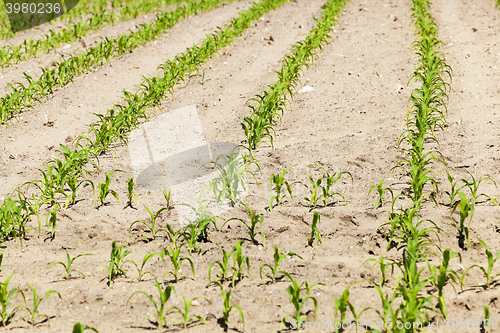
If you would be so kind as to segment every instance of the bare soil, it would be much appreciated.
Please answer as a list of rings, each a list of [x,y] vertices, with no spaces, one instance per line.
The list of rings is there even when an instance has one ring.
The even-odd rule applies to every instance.
[[[315,88],[311,92],[296,95],[277,132],[274,149],[262,147],[256,154],[262,173],[257,173],[258,186],[250,177],[249,194],[243,201],[264,218],[265,247],[251,242],[246,229],[237,221],[230,222],[221,232],[212,231],[209,243],[201,243],[202,253],[189,255],[185,247],[182,254],[194,260],[195,278],[187,262],[182,263],[182,274],[187,276],[174,284],[169,275],[165,276],[166,285],[175,285],[176,293],[166,305],[183,307],[182,298],[201,297],[189,312],[207,319],[208,325],[196,322],[185,328],[170,319],[179,315],[169,315],[167,331],[220,332],[223,304],[218,286],[207,286],[209,263],[222,259],[218,245],[230,251],[237,239],[244,240],[243,253],[250,258],[250,272],[234,287],[230,300],[244,311],[246,332],[279,332],[281,319],[294,311],[285,289],[290,284],[287,278],[263,285],[259,275],[259,266],[272,263],[274,247],[299,254],[305,259],[289,258],[280,265],[298,281],[317,285],[310,294],[318,300],[317,322],[335,320],[335,300],[352,283],[350,300],[358,314],[363,308],[381,309],[381,301],[371,282],[379,283],[380,271],[365,260],[379,257],[400,258],[402,250],[388,248],[378,230],[389,216],[374,208],[376,197],[367,191],[382,179],[398,194],[406,190],[408,178],[399,172],[388,173],[403,156],[395,145],[404,128],[413,83],[406,84],[418,61],[410,48],[414,40],[410,1],[398,0],[349,1],[335,28],[333,38],[302,77],[303,84]],[[77,321],[105,332],[140,332],[156,328],[145,316],[155,313],[152,303],[142,294],[129,298],[137,290],[159,298],[151,275],[138,282],[135,267],[126,263],[127,277],[118,277],[109,287],[105,265],[109,259],[112,241],[124,242],[131,253],[126,257],[140,265],[145,254],[160,251],[170,244],[164,233],[151,242],[140,241],[145,230],[139,227],[128,233],[131,222],[150,219],[142,204],[155,211],[166,205],[161,191],[136,188],[140,204],[125,208],[126,180],[133,175],[128,148],[120,145],[113,154],[102,157],[99,164],[106,173],[119,168],[126,172],[113,174],[111,186],[120,196],[121,202],[111,197],[108,204],[98,209],[90,187],[80,189],[78,203],[59,213],[55,239],[51,240],[44,228],[39,236],[35,220],[27,240],[7,242],[0,274],[2,281],[15,272],[9,287],[22,289],[31,298],[30,282],[40,295],[54,289],[62,295],[62,302],[53,295],[41,303],[40,312],[49,316],[52,327],[41,317],[34,328],[27,322],[28,313],[20,308],[11,323],[0,331],[31,332],[69,332]],[[97,119],[92,113],[103,113],[121,100],[121,90],[135,91],[145,75],[155,75],[157,66],[189,47],[251,5],[251,1],[238,1],[182,21],[159,40],[75,80],[73,84],[57,91],[31,112],[22,113],[22,120],[0,128],[0,196],[6,197],[14,187],[40,176],[36,168],[42,168],[60,144],[85,132],[87,125]],[[500,13],[489,0],[434,1],[432,7],[447,63],[454,69],[445,130],[436,134],[453,178],[489,177],[499,182],[498,134],[500,84],[498,80]],[[245,138],[239,122],[252,111],[244,104],[275,80],[284,55],[315,26],[314,16],[320,16],[323,0],[292,1],[259,20],[247,33],[208,62],[199,74],[177,88],[173,97],[161,102],[162,113],[195,104],[208,141],[241,143]],[[495,255],[500,249],[500,220],[497,207],[483,197],[478,201],[471,225],[471,244],[466,251],[459,248],[456,229],[449,224],[460,219],[458,212],[452,214],[447,197],[441,196],[439,207],[426,202],[421,215],[442,227],[439,246],[461,253],[463,267],[487,264],[486,256],[477,238],[484,240]],[[323,244],[307,245],[313,213],[304,198],[307,194],[303,186],[293,184],[294,198],[269,211],[269,200],[274,193],[269,186],[269,176],[297,163],[287,175],[287,180],[308,183],[307,174],[316,179],[323,175],[317,164],[332,172],[349,171],[355,180],[344,176],[334,186],[348,201],[318,207]],[[469,270],[463,291],[446,286],[446,297],[450,319],[483,319],[483,306],[490,305],[492,319],[500,320],[499,286],[486,290],[480,286],[485,280],[478,269]],[[71,256],[90,253],[76,260],[73,267],[87,275],[87,279],[74,272],[71,279],[62,279],[62,266],[48,267],[54,262],[66,260],[66,250]],[[173,268],[156,257],[145,268],[159,278]],[[160,226],[180,227],[175,209],[160,214]],[[249,219],[244,206],[238,205],[220,217]],[[499,191],[492,182],[483,181],[478,191],[499,199]],[[242,321],[234,308],[230,317],[229,331],[243,331]],[[95,36],[119,34],[129,23],[101,31]],[[450,190],[444,169],[438,165],[440,188]],[[380,321],[374,310],[368,310],[361,315],[362,320]],[[23,303],[21,295],[15,295],[8,310]],[[313,322],[313,302],[308,302],[304,310]],[[462,274],[458,260],[453,259],[449,267]],[[104,175],[89,177],[96,185],[104,180]],[[38,59],[21,66],[42,66]],[[331,328],[310,329],[314,332],[334,332]],[[393,286],[399,273],[395,272],[388,285]],[[446,332],[442,318],[437,332]],[[48,209],[42,210],[42,227]],[[500,273],[498,264],[493,273]]]

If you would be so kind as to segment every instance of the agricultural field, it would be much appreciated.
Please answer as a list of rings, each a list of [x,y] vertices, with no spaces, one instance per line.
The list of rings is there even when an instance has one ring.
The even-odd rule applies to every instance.
[[[258,0],[125,0],[82,0],[69,14],[32,29],[12,34],[1,1],[0,10],[0,332],[289,332],[301,327],[308,332],[500,332],[500,190],[499,124],[500,4],[492,0]]]

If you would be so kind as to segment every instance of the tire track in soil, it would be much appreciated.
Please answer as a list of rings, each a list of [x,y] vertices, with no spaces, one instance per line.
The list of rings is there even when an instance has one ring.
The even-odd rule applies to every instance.
[[[453,67],[452,89],[449,95],[447,122],[445,130],[436,132],[441,149],[451,174],[455,180],[464,178],[470,180],[467,170],[477,179],[488,176],[494,179],[498,184],[500,180],[499,149],[498,142],[500,118],[500,104],[498,100],[499,85],[500,47],[498,41],[500,14],[488,0],[470,2],[464,1],[449,2],[441,0],[434,0],[432,7],[432,13],[439,27],[439,38],[444,44],[442,51],[446,57],[446,62]],[[467,251],[460,250],[456,239],[457,231],[450,223],[449,215],[451,211],[449,207],[431,208],[435,213],[430,218],[446,231],[441,238],[443,248],[450,248],[454,251],[462,253],[463,266],[467,267],[476,264],[484,265],[486,261],[484,249],[476,239],[478,237],[485,241],[493,253],[498,252],[500,242],[498,207],[479,198],[476,205],[473,220],[470,226],[470,245]],[[497,295],[493,290],[477,292],[474,288],[458,295],[450,288],[446,292],[446,298],[451,319],[479,319],[484,317],[483,305],[490,305],[494,314],[500,309],[495,301]],[[499,191],[490,181],[483,181],[477,193],[485,193],[496,199],[500,198]],[[484,276],[480,275],[478,270],[471,269],[465,280],[466,286],[477,285],[484,282]],[[440,185],[445,189],[449,189],[449,183],[441,166],[442,174]],[[458,211],[452,217],[453,221],[460,222]],[[461,273],[459,267],[451,267]]]
[[[131,53],[114,59],[94,72],[75,78],[73,83],[57,91],[44,103],[36,105],[33,112],[23,113],[21,121],[12,123],[11,127],[4,127],[0,133],[0,181],[2,185],[1,197],[8,195],[11,190],[28,179],[32,180],[39,176],[36,167],[40,167],[54,155],[54,151],[48,148],[53,147],[57,150],[69,137],[73,138],[87,131],[86,125],[98,119],[92,113],[104,113],[114,105],[120,103],[123,89],[133,92],[143,80],[142,75],[156,75],[158,65],[203,39],[206,33],[212,31],[218,25],[222,25],[234,17],[236,13],[249,7],[252,1],[234,2],[200,15],[183,20],[161,38]],[[44,126],[47,120],[55,122],[50,126]]]

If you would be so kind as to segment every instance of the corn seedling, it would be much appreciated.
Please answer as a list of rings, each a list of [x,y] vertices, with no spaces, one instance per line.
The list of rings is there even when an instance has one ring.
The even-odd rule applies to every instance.
[[[66,201],[65,208],[67,208],[69,204],[74,205],[76,202],[76,193],[80,186],[86,183],[91,185],[93,190],[93,197],[95,193],[95,187],[92,181],[88,180],[88,179],[77,182],[77,174],[73,177],[68,179],[66,184],[67,184],[71,191],[71,196],[68,196]]]
[[[270,179],[270,186],[272,187],[274,183],[276,191],[276,196],[272,196],[270,200],[270,210],[271,212],[275,201],[278,207],[286,196],[285,192],[282,195],[282,188],[284,184],[293,202],[293,196],[291,186],[299,182],[295,182],[291,184],[284,180],[286,174],[291,168],[296,166],[296,164],[287,168],[280,174],[271,174]]]
[[[318,212],[314,212],[311,228],[311,235],[309,239],[308,237],[308,244],[309,246],[313,246],[313,241],[314,243],[315,238],[317,238],[318,242],[322,244],[322,239],[318,229],[317,225],[320,221],[320,215]]]
[[[29,308],[24,294],[22,294],[25,302],[25,303],[26,304],[21,306],[28,311],[30,315],[31,318],[30,318],[32,326],[35,326],[35,322],[38,317],[45,317],[50,324],[50,319],[48,315],[42,314],[37,314],[39,305],[44,299],[48,298],[51,294],[55,294],[59,296],[59,300],[62,301],[62,299],[61,295],[57,291],[53,290],[46,292],[44,296],[43,297],[39,297],[39,296],[36,292],[35,288],[30,284],[28,283],[32,291],[33,295],[33,304],[32,308]]]
[[[382,179],[378,185],[372,185],[368,193],[369,196],[372,190],[376,189],[377,193],[379,196],[375,204],[375,209],[382,207],[385,203],[394,201],[394,194],[391,188],[388,187],[384,188],[383,185],[384,179]],[[384,196],[387,192],[391,194],[391,200],[389,201],[384,201],[383,198]]]
[[[242,254],[242,250],[241,245],[245,243],[242,241],[236,240],[236,243],[232,254],[233,260],[233,269],[234,271],[232,279],[232,286],[235,287],[236,277],[240,282],[243,277],[243,270],[246,262],[248,276],[249,274],[249,257],[247,256],[243,256]]]
[[[14,274],[12,274],[1,284],[0,291],[0,303],[2,307],[2,311],[1,315],[2,319],[2,326],[6,326],[10,321],[13,317],[15,313],[18,308],[22,307],[22,305],[15,307],[9,314],[7,311],[7,307],[8,307],[12,297],[18,292],[22,294],[22,291],[17,289],[13,289],[9,291],[7,290],[10,280]]]
[[[127,199],[128,197],[127,206],[125,207],[129,207],[133,208],[132,202],[135,197],[136,201],[137,205],[139,200],[137,194],[133,193],[135,184],[133,178],[134,177],[132,177],[127,180]]]
[[[319,199],[320,199],[321,195],[318,194],[319,191],[321,187],[322,179],[322,178],[319,179],[315,181],[310,175],[307,175],[311,183],[311,184],[310,188],[307,184],[301,183],[306,187],[309,192],[310,196],[310,198],[305,197],[304,199],[309,203],[309,207],[315,208]]]
[[[230,300],[232,289],[226,292],[224,292],[222,284],[217,281],[212,281],[211,283],[218,285],[221,289],[221,295],[223,299],[224,303],[223,304],[224,309],[223,310],[223,316],[225,327],[224,329],[226,333],[228,331],[229,323],[229,315],[233,308],[237,309],[241,317],[243,325],[243,329],[244,331],[244,326],[245,324],[243,312],[239,306],[237,305],[231,305]]]
[[[452,177],[446,169],[447,177],[451,187],[451,191],[444,191],[445,195],[446,193],[447,195],[450,200],[450,207],[454,206],[455,204],[455,199],[457,195],[459,195],[460,191],[469,183],[464,179],[460,179],[455,181],[454,182]],[[459,182],[463,182],[463,186],[457,187]]]
[[[57,206],[54,206],[54,209],[46,215],[46,223],[48,228],[51,228],[51,238],[54,239],[55,237],[57,217]]]
[[[220,206],[224,199],[229,198],[229,199],[233,208],[236,202],[240,201],[241,194],[245,189],[246,176],[245,173],[247,172],[251,174],[257,183],[255,175],[251,171],[247,170],[247,167],[252,164],[258,165],[257,160],[250,156],[243,156],[238,154],[232,149],[228,155],[219,155],[215,161],[211,161],[204,164],[210,164],[213,166],[213,170],[220,176],[210,181],[208,185],[212,191],[217,202]]]
[[[492,178],[488,177],[483,177],[476,181],[476,180],[472,174],[467,170],[466,170],[469,175],[471,176],[472,180],[471,182],[467,182],[467,186],[470,190],[472,195],[471,204],[474,206],[476,203],[478,198],[482,196],[483,196],[490,200],[496,205],[498,205],[497,201],[496,201],[491,197],[488,195],[483,193],[479,194],[477,193],[480,183],[485,180],[489,180],[497,187],[496,183]],[[472,209],[472,213],[473,215],[473,211]]]
[[[353,315],[356,321],[359,317],[366,309],[362,310],[359,315],[357,315],[354,307],[349,300],[350,294],[350,288],[355,284],[360,282],[355,282],[347,287],[343,292],[340,298],[335,297],[335,320],[337,320],[337,314],[340,313],[340,322],[341,332],[343,329],[343,324],[345,323],[347,310],[349,309]],[[335,325],[337,332],[337,325]]]
[[[485,242],[478,238],[478,240],[484,248],[488,260],[488,264],[487,268],[480,266],[476,264],[469,267],[463,272],[462,277],[462,281],[469,270],[474,267],[479,268],[483,273],[486,278],[485,288],[488,289],[492,286],[494,281],[496,277],[500,276],[500,273],[495,275],[492,274],[493,267],[500,256],[500,252],[499,250],[495,258],[491,251],[487,248],[487,244]],[[497,284],[500,282],[496,282]]]
[[[130,236],[132,239],[132,229],[135,224],[140,223],[144,225],[148,230],[150,233],[150,235],[145,235],[141,238],[143,239],[150,239],[150,237],[153,241],[156,237],[156,234],[161,231],[168,233],[167,229],[162,228],[158,228],[157,223],[156,225],[156,220],[161,212],[167,209],[168,208],[164,207],[160,209],[154,214],[144,205],[144,207],[149,214],[151,219],[151,223],[149,225],[147,222],[139,220],[136,221],[131,224],[129,230]]]
[[[177,307],[172,307],[173,310],[178,313],[182,316],[182,320],[181,320],[174,318],[173,320],[181,323],[184,329],[185,328],[189,325],[189,324],[194,317],[205,324],[208,324],[205,319],[198,315],[192,315],[190,316],[188,315],[192,302],[197,299],[204,299],[208,302],[210,303],[211,302],[207,299],[203,297],[196,297],[190,300],[191,301],[186,301],[185,297],[183,296],[182,296],[184,304],[184,311]]]
[[[222,229],[225,224],[233,220],[237,220],[243,223],[244,226],[248,229],[249,233],[251,239],[254,244],[258,244],[257,240],[254,238],[258,235],[260,235],[262,240],[262,245],[265,246],[265,238],[264,234],[260,231],[264,220],[264,215],[258,215],[254,212],[246,205],[243,202],[242,204],[247,210],[249,214],[250,220],[249,222],[245,222],[242,218],[231,218],[225,221],[221,228]]]
[[[453,270],[448,269],[449,262],[454,256],[458,254],[461,260],[460,253],[456,253],[449,250],[451,249],[446,249],[443,253],[442,263],[438,267],[437,265],[431,266],[428,260],[426,258],[427,265],[431,276],[430,283],[435,287],[438,292],[438,306],[442,314],[445,319],[447,318],[447,310],[446,301],[444,295],[444,287],[450,280],[457,283],[461,280],[457,273]]]
[[[463,192],[460,192],[460,201],[454,206],[451,215],[455,211],[457,207],[460,207],[460,220],[459,224],[451,221],[451,225],[457,229],[459,233],[458,237],[459,243],[460,248],[464,249],[468,247],[469,243],[469,229],[472,218],[472,216],[474,209],[474,205],[469,203],[469,201]],[[471,211],[471,216],[467,227],[464,223],[468,216]]]
[[[306,320],[306,316],[303,312],[304,305],[310,300],[312,300],[314,304],[314,318],[316,317],[317,309],[317,301],[315,297],[310,296],[302,297],[301,292],[303,286],[305,286],[306,295],[310,295],[311,290],[315,285],[310,285],[305,281],[300,284],[300,285],[292,278],[290,274],[283,272],[291,280],[292,284],[286,288],[290,301],[295,309],[295,314],[288,314],[283,318],[281,322],[280,329],[286,325],[286,319],[291,317],[293,324],[296,329],[301,326],[304,321]]]
[[[198,245],[198,241],[208,241],[208,237],[209,233],[208,230],[208,226],[212,223],[217,230],[215,219],[215,216],[199,221],[197,220],[193,221],[189,221],[189,223],[184,229],[182,233],[183,238],[188,243],[190,254],[197,249],[201,250]]]
[[[174,270],[165,273],[163,277],[164,279],[166,274],[171,274],[175,279],[176,284],[180,278],[184,278],[186,276],[179,276],[180,267],[182,262],[187,260],[191,267],[193,274],[194,279],[195,277],[195,272],[194,265],[191,259],[187,257],[181,257],[180,254],[181,248],[187,243],[182,243],[178,248],[176,244],[173,249],[171,245],[169,245],[169,249],[164,249],[160,254],[161,259],[166,266],[167,264],[165,261],[165,255],[169,258],[171,263],[173,266]]]
[[[140,268],[134,261],[130,260],[130,264],[131,262],[136,268],[138,272],[138,281],[141,282],[143,277],[147,274],[153,274],[150,272],[145,272],[144,270],[145,264],[146,266],[147,261],[156,255],[160,253],[161,252],[157,252],[153,253],[144,255],[141,266]]]
[[[380,259],[376,260],[378,259],[373,258],[366,260],[363,264],[370,261],[375,261],[375,264],[371,267],[372,271],[374,267],[378,264],[381,272],[381,276],[379,279],[379,287],[383,287],[388,281],[387,273],[390,265],[392,270],[391,272],[391,276],[393,275],[394,269],[394,264],[389,264],[385,263],[384,258],[381,254]]]
[[[79,323],[78,323],[74,325],[72,333],[84,333],[84,331],[89,330],[93,331],[97,333],[99,333],[95,328],[87,326],[83,324]]]
[[[266,264],[261,265],[259,270],[261,279],[263,281],[263,285],[265,286],[264,281],[262,275],[263,269],[266,267],[270,269],[271,271],[271,276],[270,274],[266,274],[264,275],[270,279],[271,279],[272,283],[276,282],[277,276],[281,272],[283,272],[278,269],[279,268],[279,264],[288,257],[292,257],[295,256],[303,260],[303,258],[299,255],[293,252],[289,252],[285,254],[281,254],[281,250],[280,250],[276,247],[274,247],[274,262],[273,266]]]
[[[105,181],[102,183],[98,184],[98,191],[99,201],[102,207],[106,204],[106,199],[110,193],[112,195],[118,200],[119,200],[119,196],[118,195],[114,190],[110,189],[110,184],[112,175],[116,172],[125,172],[121,170],[115,170],[105,175]]]
[[[126,249],[124,251],[125,240],[121,246],[116,246],[117,241],[113,241],[112,245],[112,249],[110,255],[110,261],[102,266],[101,272],[108,263],[108,274],[109,285],[112,286],[112,280],[116,277],[120,275],[126,276],[127,271],[123,270],[123,265],[128,262],[131,262],[131,260],[124,260],[124,258],[131,252]]]
[[[67,259],[67,263],[60,262],[56,262],[50,265],[47,269],[48,270],[52,267],[56,265],[60,265],[64,267],[65,271],[65,274],[64,279],[69,279],[72,272],[76,272],[82,275],[86,278],[86,275],[80,271],[71,269],[71,266],[76,259],[80,257],[85,256],[92,255],[90,254],[82,254],[78,255],[73,258],[71,258],[69,254],[66,252]]]
[[[489,306],[485,306],[483,307],[484,309],[485,319],[486,320],[482,321],[481,320],[480,333],[484,333],[487,331],[485,330],[490,328],[491,327],[486,328],[486,325],[490,326],[490,310]],[[487,323],[489,324],[486,324]]]
[[[139,291],[135,292],[131,295],[127,301],[127,305],[130,300],[134,295],[138,294],[142,294],[146,296],[153,304],[155,308],[157,315],[156,319],[148,314],[145,315],[151,322],[155,322],[158,327],[164,328],[168,328],[166,321],[166,317],[170,314],[175,312],[173,308],[169,308],[167,309],[165,305],[170,298],[172,291],[176,292],[174,286],[167,286],[163,290],[155,277],[154,276],[156,287],[158,291],[160,298],[159,306],[155,301],[152,296],[143,291]]]
[[[214,282],[211,278],[211,273],[212,265],[218,265],[218,276],[219,280],[223,283],[229,275],[229,271],[234,268],[230,267],[229,264],[229,259],[233,254],[235,252],[234,248],[231,252],[226,252],[222,247],[217,244],[217,245],[222,252],[223,257],[222,262],[220,261],[211,262],[209,265],[209,269],[208,274],[210,283]]]
[[[168,192],[168,194],[164,188],[162,192],[166,202],[166,207],[170,212],[174,207],[173,203],[172,205],[171,191]]]
[[[326,175],[322,178],[326,181],[326,186],[321,186],[322,192],[322,197],[325,208],[327,206],[328,198],[332,198],[335,196],[340,196],[345,203],[347,204],[345,199],[343,195],[337,192],[331,193],[330,192],[331,189],[334,183],[338,180],[339,180],[342,175],[346,174],[350,176],[351,178],[352,183],[353,181],[352,173],[345,171],[331,174],[323,167],[319,165],[314,165],[320,168],[324,171]]]

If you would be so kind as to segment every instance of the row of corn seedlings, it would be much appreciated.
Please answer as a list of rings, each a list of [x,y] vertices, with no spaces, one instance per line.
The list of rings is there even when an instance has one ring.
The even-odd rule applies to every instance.
[[[382,302],[383,311],[375,310],[384,323],[389,323],[392,328],[378,329],[371,329],[375,332],[417,332],[430,323],[430,318],[437,314],[446,319],[448,315],[444,291],[445,285],[451,283],[453,287],[460,282],[461,289],[467,272],[472,266],[465,270],[461,276],[449,267],[450,260],[456,257],[461,260],[461,255],[448,249],[443,250],[437,243],[441,229],[434,221],[420,218],[419,209],[424,199],[430,199],[438,206],[436,196],[438,192],[437,182],[429,175],[433,173],[440,175],[428,165],[434,162],[440,162],[447,167],[440,152],[436,150],[424,151],[424,144],[430,142],[439,145],[434,133],[437,128],[442,129],[445,122],[447,92],[451,85],[445,79],[451,79],[451,67],[446,64],[443,55],[435,49],[443,43],[436,38],[437,26],[429,12],[430,4],[429,0],[413,0],[412,14],[414,18],[417,37],[413,47],[420,59],[420,63],[410,79],[414,79],[419,86],[414,89],[410,98],[412,105],[407,115],[406,128],[398,140],[398,147],[403,141],[411,147],[402,149],[408,156],[390,171],[399,168],[411,177],[409,192],[395,197],[391,189],[383,187],[383,180],[377,185],[372,186],[371,190],[376,189],[379,196],[376,203],[377,208],[392,200],[392,210],[389,214],[391,220],[381,227],[387,231],[388,248],[395,245],[403,249],[402,259],[369,259],[379,265],[382,276],[376,288]],[[477,182],[472,176],[472,182],[463,179],[462,187],[458,189],[448,173],[448,178],[452,186],[452,193],[446,192],[450,197],[453,212],[459,204],[461,212],[461,228],[473,205],[460,190],[467,186],[472,192],[474,204],[478,185],[484,178]],[[399,271],[392,294],[385,294],[382,288],[388,282],[387,275],[389,268],[393,274],[395,269]],[[412,201],[409,207],[395,211],[394,206],[400,196],[409,197]],[[479,267],[488,277],[488,287],[491,283],[492,255],[481,241],[487,252],[489,263],[488,271],[483,267]],[[437,265],[431,265],[428,256],[436,256],[441,263]],[[424,187],[430,183],[433,188],[432,194],[424,194]],[[433,288],[426,297],[423,292],[429,284]],[[391,194],[391,200],[383,201],[386,193]],[[459,195],[462,201],[454,203],[454,198]],[[427,267],[429,275],[424,274]],[[464,237],[461,232],[459,238]]]
[[[121,8],[128,7],[137,3],[138,0],[124,0],[120,1],[114,0],[110,1],[106,0],[79,0],[78,5],[63,15],[57,18],[54,22],[75,20],[76,19],[94,15],[98,15],[108,11],[115,11]],[[0,2],[0,40],[16,35],[10,29],[9,21],[5,7],[3,2]]]
[[[95,31],[107,25],[116,23],[118,21],[125,21],[157,10],[165,6],[168,6],[187,1],[181,0],[166,0],[161,2],[143,1],[135,3],[114,12],[99,13],[92,16],[87,19],[76,22],[70,22],[66,28],[57,31],[51,30],[42,38],[34,37],[29,40],[24,40],[21,44],[14,46],[10,44],[0,48],[0,68],[4,68],[12,64],[28,60],[32,57],[36,56],[54,49],[66,43],[70,43]]]
[[[71,82],[75,76],[81,75],[92,68],[103,64],[112,58],[123,54],[159,37],[163,33],[182,19],[186,17],[210,10],[222,4],[223,0],[204,0],[198,3],[196,0],[192,0],[185,5],[158,15],[153,22],[137,26],[138,31],[127,34],[123,34],[116,38],[106,38],[100,43],[84,52],[78,54],[67,59],[63,59],[53,64],[54,68],[42,68],[42,75],[36,80],[26,73],[23,73],[28,81],[26,87],[23,83],[8,84],[11,90],[10,94],[0,98],[0,123],[4,123],[9,119],[16,116],[23,109],[31,107],[33,103],[53,92],[54,87],[64,86]]]
[[[71,202],[75,201],[76,191],[81,184],[85,175],[92,172],[84,165],[91,160],[95,169],[99,170],[98,161],[99,155],[112,148],[113,142],[119,141],[127,143],[127,135],[130,130],[136,127],[140,119],[147,119],[148,108],[156,106],[166,96],[173,93],[174,86],[188,77],[189,73],[199,70],[201,66],[225,46],[229,44],[251,26],[252,22],[268,12],[289,1],[287,0],[266,0],[254,4],[251,8],[241,13],[228,24],[207,36],[200,46],[194,46],[174,58],[159,66],[160,74],[155,77],[147,78],[136,93],[124,92],[124,104],[115,106],[104,115],[99,115],[99,120],[90,126],[88,136],[81,136],[75,139],[73,151],[61,145],[60,158],[55,158],[46,164],[44,170],[40,170],[42,179],[36,180],[24,183],[5,200],[0,207],[0,213],[4,217],[0,221],[0,232],[2,239],[17,238],[23,238],[27,231],[25,225],[33,217],[38,216],[35,212],[39,211],[41,206],[46,204],[53,208],[52,212],[46,217],[50,225],[55,225],[57,211],[62,208],[62,204],[57,200],[63,196],[67,198],[63,193],[69,190],[71,194]],[[221,0],[205,0],[199,4],[191,3],[187,7],[190,11],[204,9],[220,4]],[[109,182],[105,182],[103,189],[109,186]]]
[[[334,1],[328,1],[323,7],[322,18],[317,20],[317,26],[309,32],[305,39],[294,44],[290,53],[284,57],[283,64],[281,69],[278,73],[278,80],[273,84],[264,89],[261,93],[247,102],[257,102],[257,105],[249,105],[252,111],[251,116],[244,118],[241,124],[246,136],[249,149],[256,149],[263,139],[268,139],[273,147],[274,133],[275,124],[282,119],[286,106],[293,100],[293,91],[300,82],[299,77],[305,66],[307,68],[317,55],[319,51],[321,51],[331,38],[330,34],[336,22],[337,16],[348,0],[338,0]]]

